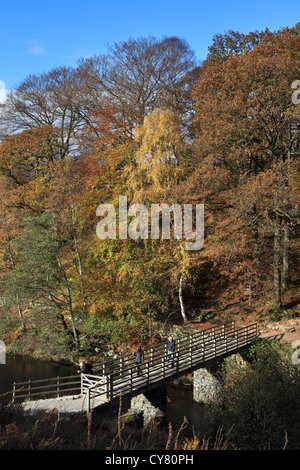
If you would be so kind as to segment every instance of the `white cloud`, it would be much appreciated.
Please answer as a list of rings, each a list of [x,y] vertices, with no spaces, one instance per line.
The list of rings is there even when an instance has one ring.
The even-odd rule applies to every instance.
[[[28,47],[27,52],[32,55],[36,55],[39,56],[44,55],[46,54],[46,50],[44,45],[41,40],[37,39],[35,39],[28,41]]]
[[[5,82],[1,80],[0,81],[0,104],[4,104],[6,99],[6,91]]]
[[[81,47],[77,47],[74,52],[73,54],[64,54],[62,57],[65,59],[70,60],[68,59],[74,60],[79,58],[83,58],[86,59],[92,57],[92,56],[97,54],[97,52],[86,52],[88,51]]]

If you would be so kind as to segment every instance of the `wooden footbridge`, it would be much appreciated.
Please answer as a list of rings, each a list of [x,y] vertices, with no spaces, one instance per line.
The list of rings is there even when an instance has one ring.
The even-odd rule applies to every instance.
[[[161,343],[156,346],[145,348],[144,353],[144,363],[141,368],[142,374],[138,375],[134,357],[130,353],[94,366],[94,374],[82,374],[78,376],[58,377],[41,381],[33,381],[13,384],[13,401],[20,400],[35,400],[37,396],[44,399],[48,396],[61,397],[65,397],[75,408],[74,394],[78,394],[77,398],[84,406],[88,413],[91,408],[103,403],[111,402],[121,396],[132,396],[152,390],[168,380],[174,379],[187,374],[201,367],[205,367],[210,361],[218,361],[227,356],[236,352],[252,343],[257,336],[257,323],[241,328],[236,328],[234,323],[228,324],[180,336],[176,340],[176,349],[174,355],[174,362],[167,365],[168,356],[166,343]],[[55,405],[52,398],[49,405]]]

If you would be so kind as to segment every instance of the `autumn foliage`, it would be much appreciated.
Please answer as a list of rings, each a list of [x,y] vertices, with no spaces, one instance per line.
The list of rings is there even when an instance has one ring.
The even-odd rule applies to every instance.
[[[207,58],[199,67],[186,41],[176,38],[142,38],[112,45],[107,55],[81,60],[76,69],[60,68],[41,75],[29,77],[9,96],[1,118],[5,124],[0,149],[0,237],[1,293],[0,333],[8,340],[42,329],[47,338],[55,333],[57,343],[84,349],[95,340],[120,344],[152,336],[155,321],[200,320],[246,300],[253,311],[262,306],[272,306],[280,310],[297,284],[299,217],[299,151],[300,107],[292,101],[292,83],[299,79],[300,48],[299,25],[272,33],[268,30],[244,35],[232,32],[215,37]],[[101,204],[118,205],[119,197],[125,195],[129,204],[142,203],[148,208],[153,204],[205,204],[205,242],[202,251],[186,252],[182,239],[99,239],[96,234],[96,209]]]

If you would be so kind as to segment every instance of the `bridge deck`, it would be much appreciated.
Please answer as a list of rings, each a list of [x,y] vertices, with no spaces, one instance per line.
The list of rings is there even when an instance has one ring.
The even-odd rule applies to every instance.
[[[44,411],[48,412],[53,411],[59,412],[60,414],[79,413],[86,412],[87,408],[87,398],[86,394],[82,395],[81,394],[77,395],[63,396],[62,397],[34,400],[22,403],[22,407],[24,411],[32,413],[33,412]],[[95,397],[95,399],[92,403],[92,407],[95,408],[107,402],[106,398],[104,396],[100,397]]]

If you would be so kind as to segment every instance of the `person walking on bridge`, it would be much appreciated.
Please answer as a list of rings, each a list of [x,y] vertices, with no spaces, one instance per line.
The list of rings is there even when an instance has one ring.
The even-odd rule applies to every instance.
[[[93,369],[92,365],[88,363],[84,360],[81,360],[79,363],[80,369],[78,371],[79,373],[92,374],[93,370]]]
[[[134,351],[136,366],[137,364],[137,373],[138,375],[142,375],[141,366],[144,362],[144,352],[141,346],[139,346],[135,353]]]
[[[168,367],[170,359],[172,362],[172,366],[174,366],[174,359],[175,345],[175,341],[172,336],[169,336],[167,351],[168,355],[166,364]]]

